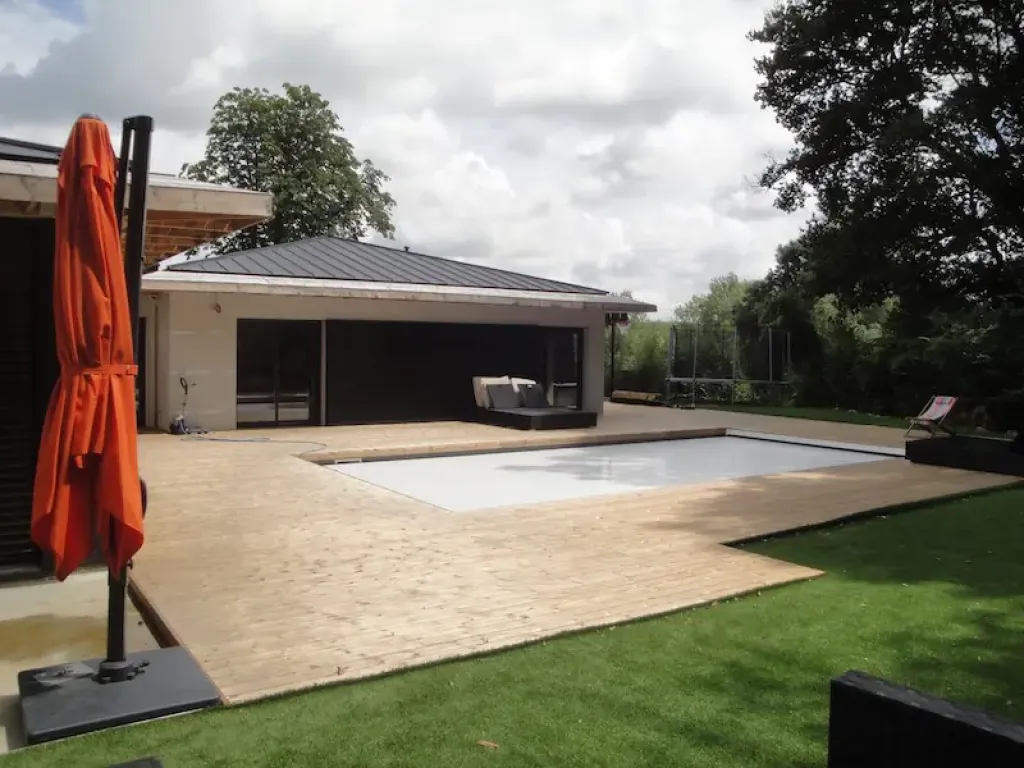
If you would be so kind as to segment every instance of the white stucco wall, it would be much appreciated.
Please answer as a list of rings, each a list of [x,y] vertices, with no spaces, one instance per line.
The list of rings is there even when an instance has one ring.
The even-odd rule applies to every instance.
[[[603,405],[604,315],[602,310],[547,309],[455,303],[269,296],[264,295],[169,292],[147,294],[143,303],[148,320],[149,348],[147,378],[147,405],[154,425],[163,430],[181,410],[182,392],[179,379],[184,376],[189,384],[187,415],[190,423],[211,430],[228,430],[236,427],[236,332],[238,318],[306,320],[352,319],[357,320],[527,324],[557,327],[579,327],[584,329],[584,409],[600,413]]]

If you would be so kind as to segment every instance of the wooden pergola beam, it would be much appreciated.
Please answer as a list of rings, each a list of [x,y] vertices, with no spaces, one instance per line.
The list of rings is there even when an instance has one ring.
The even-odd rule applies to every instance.
[[[200,183],[163,174],[152,174],[150,178],[147,211],[145,262],[149,267],[165,258],[214,241],[226,235],[266,220],[273,214],[273,200],[269,193],[254,192]],[[51,164],[0,160],[0,216],[51,218],[55,216],[57,167]]]

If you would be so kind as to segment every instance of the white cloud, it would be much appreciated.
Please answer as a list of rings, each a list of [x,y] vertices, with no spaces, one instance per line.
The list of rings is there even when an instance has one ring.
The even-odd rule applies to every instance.
[[[768,197],[751,186],[768,153],[785,151],[789,137],[753,103],[755,49],[744,37],[758,23],[770,0],[665,3],[659,0],[528,0],[513,4],[490,0],[379,1],[374,5],[345,0],[193,0],[165,4],[120,0],[86,0],[81,26],[55,16],[32,0],[0,1],[0,134],[60,144],[76,114],[89,110],[110,120],[116,142],[120,117],[144,112],[155,117],[154,168],[173,172],[202,154],[203,134],[215,99],[232,85],[278,87],[283,82],[307,83],[331,100],[357,150],[391,175],[399,242],[429,252],[618,290],[629,289],[669,310],[726,270],[757,277],[770,266],[775,247],[795,234],[802,220],[775,212]]]
[[[184,82],[174,90],[178,92],[197,92],[201,93],[213,87],[230,88],[229,78],[238,73],[245,61],[245,54],[237,44],[231,43],[216,47],[209,56],[197,58],[192,61]]]
[[[30,75],[38,61],[46,55],[52,43],[66,41],[74,37],[79,30],[74,24],[59,17],[48,9],[32,0],[6,0],[0,3],[0,72],[15,73],[23,75]]]

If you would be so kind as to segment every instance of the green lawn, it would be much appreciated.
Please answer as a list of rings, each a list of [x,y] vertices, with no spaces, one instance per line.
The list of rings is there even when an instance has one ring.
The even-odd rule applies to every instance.
[[[268,703],[184,717],[87,737],[11,755],[1,768],[90,768],[151,754],[162,757],[168,768],[330,766],[743,766],[824,767],[829,677],[853,667],[1024,719],[1024,658],[1019,651],[1024,631],[1024,491],[1015,489],[750,546],[757,552],[827,570],[823,578],[660,619],[572,637],[486,658],[431,668],[363,684],[318,691]],[[497,751],[476,744],[480,739],[497,743]]]
[[[734,404],[710,404],[697,406],[704,409],[721,410],[750,413],[761,415],[786,417],[898,428],[905,430],[908,426],[907,418],[871,414],[834,408],[826,408],[787,406],[773,406]]]

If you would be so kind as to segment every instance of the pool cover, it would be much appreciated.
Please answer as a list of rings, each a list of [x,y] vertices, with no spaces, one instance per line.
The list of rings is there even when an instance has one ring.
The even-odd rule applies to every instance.
[[[735,437],[716,437],[610,445],[367,462],[332,465],[329,469],[402,494],[452,512],[463,512],[490,508],[634,492],[656,488],[872,462],[891,458],[883,455],[764,440]]]

